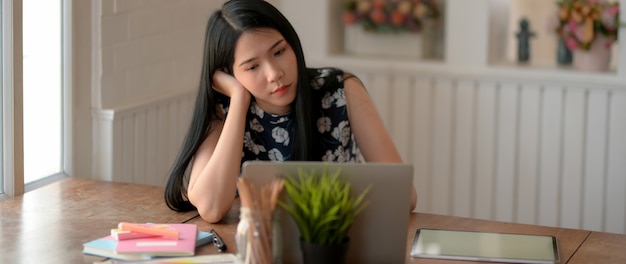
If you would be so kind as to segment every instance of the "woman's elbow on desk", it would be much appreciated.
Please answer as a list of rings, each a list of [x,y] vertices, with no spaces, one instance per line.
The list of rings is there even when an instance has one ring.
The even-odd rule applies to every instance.
[[[201,218],[205,221],[209,223],[216,223],[218,222],[229,212],[229,208],[225,210],[216,206],[204,206],[203,208],[199,207],[197,207],[198,212]]]
[[[196,207],[199,214],[202,219],[207,222],[212,223],[217,223],[229,212],[232,205],[232,199],[229,204],[227,201],[211,202],[205,197],[199,198],[189,195],[189,199],[192,204]]]
[[[198,210],[200,217],[205,221],[209,223],[216,223],[220,221],[224,217],[226,213],[220,212],[216,210],[202,210],[204,211]]]

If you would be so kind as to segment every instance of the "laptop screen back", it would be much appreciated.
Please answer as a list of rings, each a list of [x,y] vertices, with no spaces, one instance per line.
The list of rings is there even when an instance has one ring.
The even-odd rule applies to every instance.
[[[349,232],[350,242],[347,259],[347,263],[405,263],[407,254],[406,249],[410,211],[411,188],[413,183],[413,166],[405,164],[361,163],[292,162],[278,162],[254,161],[244,163],[243,167],[242,176],[254,184],[260,184],[269,183],[273,177],[297,176],[299,167],[309,172],[313,169],[318,172],[328,169],[330,173],[340,169],[342,174],[350,183],[355,193],[361,193],[367,186],[372,186],[366,197],[369,204],[357,217]],[[295,223],[287,213],[278,207],[278,214],[281,219],[282,246],[283,252],[283,263],[302,263],[298,228]]]

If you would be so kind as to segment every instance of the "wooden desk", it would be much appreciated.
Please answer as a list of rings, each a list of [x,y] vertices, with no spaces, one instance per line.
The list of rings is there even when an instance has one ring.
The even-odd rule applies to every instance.
[[[573,256],[568,263],[578,263],[582,264],[593,263],[626,263],[626,235],[608,233],[598,232],[592,232]]]
[[[83,243],[106,235],[120,221],[141,222],[187,222],[197,224],[199,229],[203,231],[216,230],[225,241],[229,253],[237,253],[234,236],[239,218],[239,204],[235,204],[227,216],[220,223],[210,224],[202,220],[196,212],[178,213],[169,210],[163,200],[163,190],[157,187],[130,184],[105,182],[76,178],[68,178],[12,199],[0,202],[0,263],[90,263],[103,259],[82,254]],[[492,231],[518,233],[552,235],[556,236],[561,250],[561,263],[626,263],[626,235],[518,224],[418,213],[411,214],[407,240],[407,263],[471,263],[468,262],[420,259],[409,257],[409,250],[416,229],[421,227],[454,229],[474,231]],[[198,247],[196,254],[214,254],[218,251],[212,245]]]
[[[410,249],[413,242],[415,232],[417,228],[428,228],[455,229],[471,231],[479,231],[532,234],[545,235],[553,235],[557,238],[559,245],[562,263],[566,263],[574,254],[579,247],[591,233],[590,231],[519,224],[491,221],[457,217],[420,213],[413,213],[410,217],[407,239],[406,259],[406,263],[486,263],[484,262],[465,262],[416,258],[410,257]],[[237,253],[234,237],[239,214],[238,205],[237,203],[220,223],[214,224],[210,224],[204,221],[199,217],[190,220],[189,223],[197,224],[200,230],[206,230],[215,229],[223,238],[229,247],[227,252],[233,253]],[[202,248],[199,254],[212,254],[218,252],[213,248]],[[626,236],[622,235],[617,235],[615,239],[622,239],[626,241]],[[598,246],[601,242],[606,240],[602,237],[598,237],[600,241],[593,243]],[[617,247],[615,250],[605,252],[614,254],[620,252]],[[626,250],[625,241],[622,244],[622,250]],[[595,252],[593,248],[589,251]]]
[[[1,250],[0,263],[90,263],[101,260],[102,258],[82,254],[83,243],[106,235],[121,221],[140,222],[183,222],[196,216],[195,212],[181,214],[169,210],[164,202],[162,189],[157,187],[129,184],[105,182],[78,178],[68,178],[14,198],[0,202],[0,246]]]

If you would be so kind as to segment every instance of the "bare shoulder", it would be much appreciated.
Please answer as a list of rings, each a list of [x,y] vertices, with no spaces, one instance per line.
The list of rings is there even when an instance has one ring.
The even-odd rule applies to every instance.
[[[346,97],[348,101],[348,105],[349,107],[351,102],[356,103],[371,103],[368,93],[364,85],[361,80],[357,76],[353,74],[348,72],[344,72],[344,86]]]
[[[357,87],[363,89],[364,87],[364,85],[361,80],[358,76],[352,73],[348,72],[344,72],[343,74],[344,80],[344,85],[346,89],[351,88]]]

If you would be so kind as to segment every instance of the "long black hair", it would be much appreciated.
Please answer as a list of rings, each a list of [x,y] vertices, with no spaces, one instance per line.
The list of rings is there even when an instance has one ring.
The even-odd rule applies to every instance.
[[[212,89],[212,76],[217,69],[226,69],[232,73],[235,45],[243,32],[263,28],[269,28],[277,30],[291,46],[295,53],[297,62],[298,74],[297,94],[292,105],[295,125],[294,142],[294,159],[299,160],[312,160],[312,125],[309,119],[311,115],[311,108],[309,82],[304,56],[299,38],[289,21],[272,5],[262,0],[233,0],[225,2],[221,9],[216,11],[210,16],[206,29],[203,62],[201,78],[191,123],[180,152],[174,164],[165,189],[165,202],[171,210],[182,212],[196,209],[187,199],[187,172],[191,161],[197,150],[211,130],[211,122],[220,119],[216,110],[217,103],[229,100],[226,96]]]

